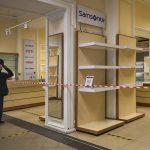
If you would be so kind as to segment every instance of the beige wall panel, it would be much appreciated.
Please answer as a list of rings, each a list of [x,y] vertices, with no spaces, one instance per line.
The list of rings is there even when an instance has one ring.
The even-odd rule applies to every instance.
[[[132,35],[132,12],[131,8],[132,8],[131,4],[132,3],[126,0],[119,0],[120,13],[118,14],[120,14],[119,19],[119,28],[120,26],[119,31],[120,34],[124,34],[130,36]]]
[[[11,32],[11,34],[7,36],[6,37],[5,30],[5,29],[13,26],[17,24],[17,21],[14,19],[7,18],[1,17],[0,18],[0,31],[1,29],[0,38],[0,52],[16,53],[17,53],[17,33],[16,29],[12,29]]]
[[[119,50],[119,59],[118,57],[119,61],[119,65],[122,66],[135,66],[136,58],[136,52],[135,51],[127,50]]]
[[[41,103],[39,102],[44,102],[44,97],[37,97],[35,98],[26,99],[18,100],[13,101],[15,100],[5,102],[4,104],[4,108],[18,106],[32,104]]]
[[[134,89],[120,89],[118,93],[119,93],[119,118],[120,118],[136,113],[136,90]]]
[[[150,89],[144,89],[140,88],[142,89],[137,89],[136,92],[150,92]]]
[[[27,87],[17,88],[13,88],[9,89],[9,95],[14,93],[18,94],[16,93],[28,92],[32,92],[30,91],[35,92],[33,91],[37,92],[35,91],[40,92],[44,91],[44,89],[43,88],[39,86],[40,87],[33,87],[35,88],[31,87],[32,88]]]
[[[85,84],[86,76],[94,76],[93,83],[93,85],[105,85],[105,70],[99,71],[101,70],[88,70],[84,71],[86,70],[81,70],[80,72],[79,70],[78,79],[78,84],[83,84],[84,85]]]
[[[40,91],[36,92],[31,92],[23,93],[11,94],[5,97],[5,101],[10,100],[24,99],[29,98],[33,98],[31,97],[35,98],[33,97],[39,97],[44,96],[45,92],[43,91],[38,92]]]
[[[80,65],[105,65],[105,51],[103,50],[86,49],[82,48],[83,49],[79,49],[79,55]]]
[[[105,42],[105,40],[104,36],[96,35],[82,32],[78,32],[79,34],[78,38],[79,44],[87,42],[94,42],[92,41],[97,42]]]
[[[136,39],[132,37],[126,36],[126,34],[124,35],[119,35],[118,39],[119,41],[119,45],[125,45],[135,48],[136,46]],[[126,52],[127,51],[129,50],[125,50],[125,54]],[[131,50],[131,52],[132,52],[132,51]]]
[[[87,123],[91,121],[101,120],[105,119],[105,92],[102,92],[98,93],[79,93],[78,96],[78,125],[81,125]]]
[[[118,65],[133,66],[135,66],[136,58],[136,52],[133,50],[119,50],[118,53]],[[122,69],[118,71],[118,83],[119,85],[124,84],[135,83],[135,69]],[[136,47],[136,39],[134,38],[122,35],[118,35],[118,44],[121,45],[127,45],[134,48]]]
[[[148,98],[140,97],[136,97],[136,101],[140,103],[150,104],[150,97]]]
[[[85,123],[87,123],[91,121],[103,120],[105,117],[105,92],[91,93],[78,92],[77,120],[77,125],[81,125]],[[90,50],[78,48],[78,66],[85,65],[105,65],[105,50],[96,50],[90,49]],[[78,83],[80,84],[84,84],[86,76],[90,75],[92,76],[93,74],[94,78],[93,84],[100,85],[105,84],[105,70],[93,69],[95,70],[88,69],[86,70],[78,70]],[[79,31],[78,36],[78,40],[79,44],[82,43],[95,41],[100,42],[105,42],[105,38],[101,36],[87,33],[80,33]]]
[[[136,96],[139,97],[141,97],[150,98],[150,91],[148,92],[136,92]]]
[[[136,71],[135,69],[120,69],[119,72],[119,78],[118,79],[119,83],[117,84],[121,85],[126,84],[131,84],[135,83],[136,79],[135,75]]]
[[[150,14],[149,16],[150,12],[150,6],[146,4],[148,3],[144,2],[144,0],[136,0],[135,7],[135,15],[136,19],[135,20],[135,26],[138,27],[139,27],[146,30],[150,30]],[[145,37],[144,34],[143,36]],[[150,38],[150,35],[149,36]]]
[[[56,56],[52,56],[50,57],[49,58],[49,65],[58,65],[58,58],[60,57]]]
[[[77,0],[77,3],[80,5],[82,5],[90,8],[95,10],[105,12],[105,0]]]

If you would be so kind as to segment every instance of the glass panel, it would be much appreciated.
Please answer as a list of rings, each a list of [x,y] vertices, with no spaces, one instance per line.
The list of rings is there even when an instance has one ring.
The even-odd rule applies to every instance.
[[[18,55],[16,54],[10,54],[4,53],[0,53],[0,58],[4,60],[5,65],[7,66],[13,71],[14,75],[12,78],[13,79],[18,79]],[[4,71],[6,70],[1,70]]]
[[[139,67],[143,67],[141,68],[137,68],[136,71],[136,79],[137,83],[140,83],[150,81],[150,60],[149,53],[150,52],[146,51],[144,52],[140,53],[142,52],[136,54],[136,66]],[[136,46],[144,49],[147,50],[149,49],[149,39],[142,37],[136,37]]]
[[[54,35],[49,36],[49,68],[48,77],[48,81],[51,85],[49,88],[49,101],[48,106],[49,104],[48,111],[48,115],[51,117],[62,119],[63,117],[63,86],[59,85],[63,83],[63,35],[61,32],[60,34]]]

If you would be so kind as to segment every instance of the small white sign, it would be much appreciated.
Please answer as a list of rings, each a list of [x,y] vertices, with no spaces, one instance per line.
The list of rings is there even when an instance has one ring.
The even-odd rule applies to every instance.
[[[105,21],[106,23],[105,19],[105,15],[102,13],[98,11],[96,11],[92,9],[86,8],[88,7],[80,6],[79,4],[78,8],[77,17],[78,22],[79,22],[92,25],[100,27],[105,28]]]
[[[86,76],[85,85],[85,87],[92,87],[94,76]]]

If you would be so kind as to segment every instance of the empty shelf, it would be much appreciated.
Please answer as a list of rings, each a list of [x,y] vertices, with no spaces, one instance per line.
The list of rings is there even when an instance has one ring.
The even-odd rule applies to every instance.
[[[132,114],[127,116],[121,117],[119,117],[119,119],[129,122],[142,117],[144,116],[144,113],[134,113]]]
[[[112,49],[110,50],[123,49],[128,49],[140,51],[144,51],[143,50],[142,48],[136,48],[138,47],[133,48],[126,45],[118,45],[105,43],[97,42],[87,42],[89,43],[85,43],[79,44],[79,47],[82,48],[96,49],[100,49],[98,50],[103,49],[109,50]]]
[[[95,88],[85,87],[83,88],[79,88],[79,91],[82,92],[94,92],[92,93],[97,92],[109,91],[119,89],[119,87],[105,87]]]
[[[129,69],[140,68],[144,68],[141,66],[112,66],[98,65],[89,65],[87,66],[79,66],[79,69]]]

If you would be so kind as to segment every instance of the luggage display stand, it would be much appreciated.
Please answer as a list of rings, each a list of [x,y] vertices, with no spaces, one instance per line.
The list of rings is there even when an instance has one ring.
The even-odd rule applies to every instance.
[[[77,68],[77,74],[76,83],[84,85],[87,76],[94,76],[93,83],[94,86],[90,87],[85,86],[81,87],[80,86],[76,88],[76,129],[80,131],[86,132],[97,135],[108,131],[115,128],[123,125],[126,121],[130,121],[134,118],[138,118],[144,115],[136,112],[136,96],[134,87],[135,85],[135,71],[136,69],[134,56],[136,52],[135,51],[140,49],[135,47],[129,47],[128,43],[123,43],[116,45],[105,43],[106,40],[104,36],[81,32],[77,32],[77,65],[76,70]],[[116,117],[112,118],[107,117],[107,109],[109,109],[107,102],[107,92],[115,90],[117,94],[116,103]],[[121,59],[117,59],[118,63],[117,66],[107,66],[107,50],[115,51],[119,51],[117,53],[120,58]],[[107,80],[107,73],[106,75],[108,69],[113,69],[117,70],[117,76],[118,86],[112,85],[108,85]],[[129,64],[118,62],[124,60],[124,58],[121,58],[121,49],[125,53],[130,51],[131,48],[133,53],[132,58],[131,56],[132,61],[128,60]],[[130,86],[130,89],[123,89],[119,86]],[[131,89],[131,93],[129,92]]]

